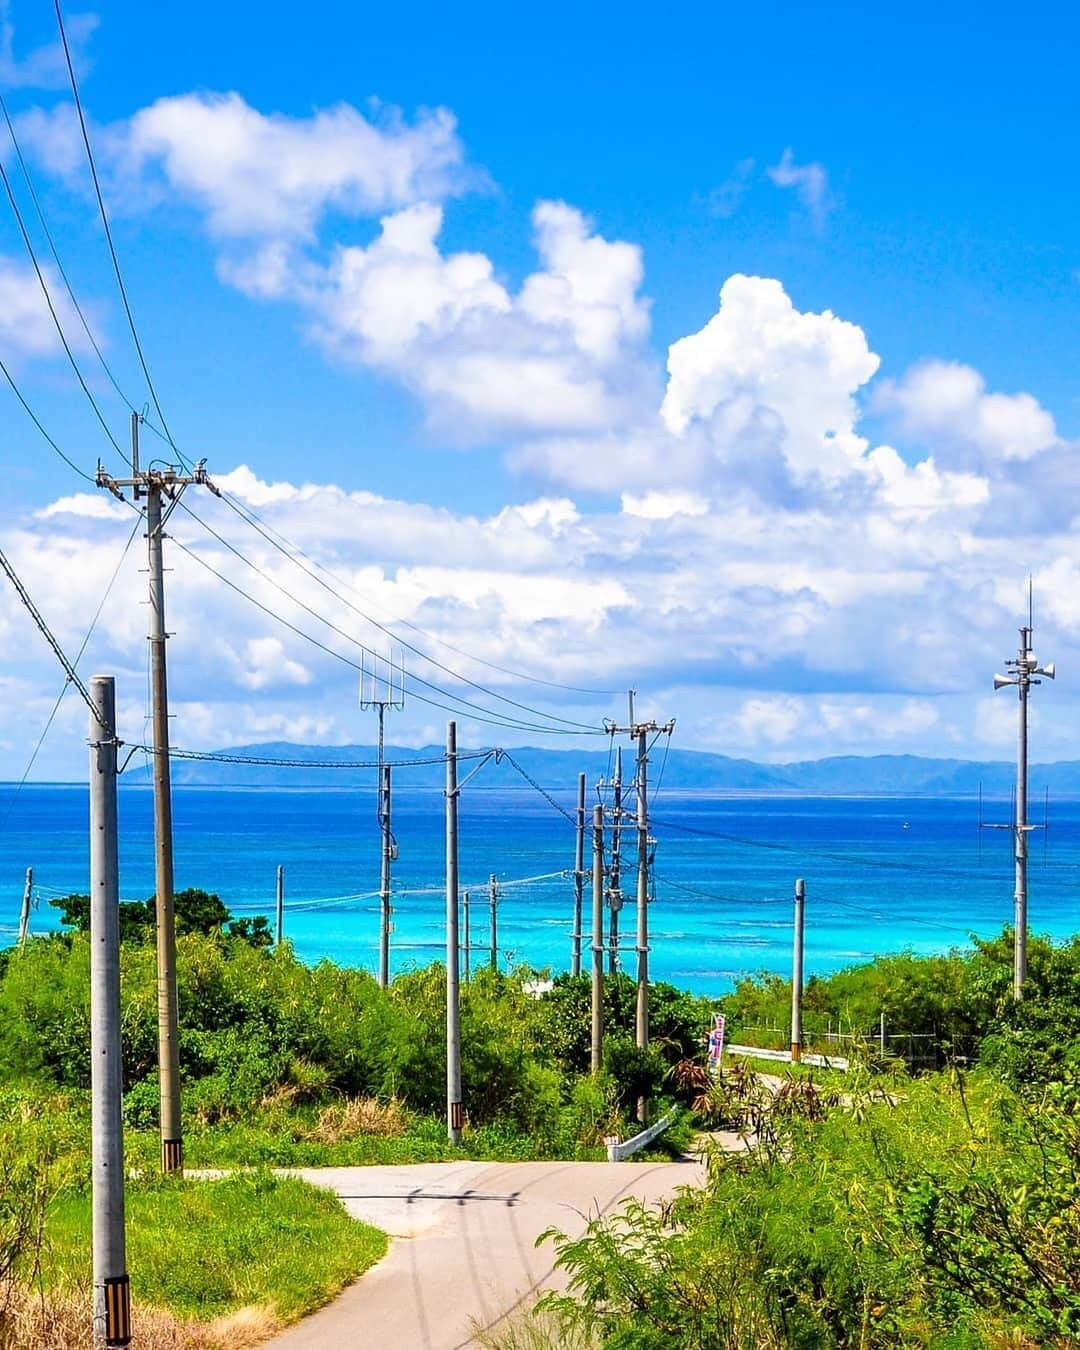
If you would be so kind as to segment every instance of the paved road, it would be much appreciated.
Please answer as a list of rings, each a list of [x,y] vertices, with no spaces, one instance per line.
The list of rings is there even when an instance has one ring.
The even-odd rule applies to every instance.
[[[537,1250],[534,1239],[551,1225],[572,1234],[581,1233],[589,1217],[608,1211],[629,1195],[654,1202],[703,1177],[701,1163],[452,1163],[299,1170],[298,1176],[335,1190],[350,1213],[392,1234],[388,1256],[331,1304],[270,1343],[282,1350],[453,1350],[470,1345],[477,1326],[488,1330],[543,1288],[559,1283],[550,1243]]]

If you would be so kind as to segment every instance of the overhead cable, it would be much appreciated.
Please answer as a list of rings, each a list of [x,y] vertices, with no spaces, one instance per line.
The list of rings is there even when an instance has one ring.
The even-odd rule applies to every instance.
[[[291,559],[302,571],[360,617],[409,651],[433,665],[451,678],[459,680],[489,697],[494,698],[534,717],[550,720],[587,734],[601,734],[597,727],[542,711],[501,694],[447,667],[412,644],[402,640],[386,626],[344,597],[308,568]],[[216,539],[283,594],[331,627],[335,626],[294,596],[253,562],[185,504],[181,503],[183,509]],[[357,639],[336,629],[366,651],[371,650]],[[408,676],[432,688],[437,688],[417,675]],[[279,545],[273,545],[283,552]]]
[[[118,287],[128,324],[145,380],[166,438],[178,455],[183,458],[174,441],[163,413],[142,347],[121,269],[103,196],[64,23],[60,0],[53,0],[71,88],[101,219]]]
[[[406,628],[467,659],[514,679],[567,692],[597,696],[612,697],[624,691],[573,686],[532,676],[503,666],[469,652],[401,617],[391,617],[389,621]],[[233,494],[223,491],[221,496],[226,503],[274,547],[299,566],[290,549],[340,585],[358,595],[356,588],[305,552],[300,546],[265,521],[249,506],[241,504]],[[381,629],[395,641],[401,642],[399,636],[388,629]],[[422,659],[433,660],[430,656],[421,652]],[[377,625],[377,620],[368,620]]]
[[[462,706],[456,708],[410,689],[411,696],[445,711],[468,716],[475,720],[504,728],[553,735],[585,734],[567,729],[532,724],[500,714],[496,710],[483,708],[418,676],[410,676],[412,680]],[[277,622],[324,652],[359,672],[363,670],[362,665],[326,644],[288,620],[219,571],[197,552],[174,537],[173,541],[177,547],[234,591]],[[369,651],[358,639],[338,627],[262,573],[261,569],[238,553],[239,557],[284,595],[319,621],[363,651]]]

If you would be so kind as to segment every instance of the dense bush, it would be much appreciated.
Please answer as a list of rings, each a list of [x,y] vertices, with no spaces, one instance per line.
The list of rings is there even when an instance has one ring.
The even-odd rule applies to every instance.
[[[984,1073],[968,1090],[957,1078],[939,1074],[911,1084],[901,1099],[869,1099],[855,1090],[830,1111],[778,1109],[750,1152],[714,1155],[710,1185],[657,1212],[632,1204],[612,1219],[596,1221],[579,1241],[555,1238],[561,1264],[571,1273],[571,1296],[548,1299],[569,1324],[620,1350],[655,1350],[674,1345],[723,1350],[745,1347],[1075,1345],[1080,1328],[1080,1172],[1080,1091],[1073,1082],[1030,1100],[1014,1095]]]
[[[1021,1005],[1012,1000],[1013,932],[1007,928],[998,937],[937,956],[917,956],[909,952],[885,956],[807,981],[803,999],[803,1042],[809,1048],[823,1047],[826,1028],[873,1038],[880,1014],[884,1012],[891,1049],[919,1068],[941,1067],[957,1058],[971,1060],[992,1050],[997,1065],[1013,1077],[1024,1074],[1023,1060],[1036,1078],[1053,1066],[1061,1067],[1080,1029],[1080,937],[1060,945],[1039,937],[1029,938],[1027,996]],[[720,1001],[728,1017],[729,1040],[748,1038],[753,1045],[786,1046],[790,1023],[791,981],[770,973],[743,979]],[[1064,1028],[1068,1032],[1063,1043],[1054,1035]],[[779,1028],[771,1038],[762,1028]]]
[[[357,1097],[399,1100],[413,1112],[441,1115],[445,1108],[445,972],[438,964],[401,974],[383,991],[370,974],[326,961],[310,967],[297,960],[288,944],[269,950],[227,930],[228,910],[205,892],[186,892],[178,948],[179,1048],[186,1114],[203,1126],[252,1119],[255,1112]],[[707,1016],[705,1003],[662,984],[652,990],[654,1047],[644,1056],[633,1045],[635,989],[626,975],[606,981],[606,1074],[598,1085],[581,1086],[589,1067],[589,980],[560,977],[549,994],[538,998],[525,989],[534,972],[499,973],[483,968],[461,988],[463,1094],[470,1124],[532,1139],[538,1150],[574,1153],[585,1139],[598,1143],[597,1120],[616,1130],[641,1091],[661,1093],[669,1066],[699,1047]],[[10,960],[0,979],[0,1073],[6,1080],[40,1084],[54,1090],[85,1090],[89,1084],[89,943],[77,899],[65,902],[74,933],[36,938]],[[120,951],[126,1119],[132,1128],[151,1128],[157,1115],[157,959],[141,905]]]

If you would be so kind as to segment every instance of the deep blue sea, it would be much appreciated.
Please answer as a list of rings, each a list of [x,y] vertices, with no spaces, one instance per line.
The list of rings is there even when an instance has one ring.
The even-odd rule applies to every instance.
[[[793,882],[806,878],[806,971],[823,973],[880,953],[906,949],[929,953],[997,932],[1012,912],[1011,834],[978,828],[978,806],[972,800],[732,796],[664,791],[654,803],[656,895],[650,907],[652,975],[701,993],[719,993],[746,971],[790,972]],[[308,791],[177,788],[174,793],[177,887],[198,886],[218,892],[235,914],[273,913],[276,866],[286,868],[286,932],[300,957],[374,967],[377,942],[378,835],[374,793],[357,790]],[[492,871],[505,886],[499,908],[500,959],[562,969],[569,966],[573,883],[561,875],[521,885],[517,881],[574,867],[573,826],[531,789],[494,790],[471,786],[461,794],[459,875],[472,894],[473,941],[487,942],[486,887]],[[33,865],[36,903],[31,929],[56,928],[52,896],[88,889],[87,792],[78,786],[26,786],[12,806],[13,785],[0,785],[0,946],[14,940],[26,866]],[[401,852],[395,868],[394,971],[439,958],[443,940],[443,796],[433,789],[395,792],[394,828]],[[1054,802],[1049,831],[1031,835],[1030,914],[1032,930],[1062,937],[1080,928],[1080,801]],[[128,787],[120,795],[122,897],[145,898],[153,889],[152,796],[146,788]],[[985,820],[1007,820],[1009,802],[987,802]],[[622,911],[623,932],[633,931],[633,902]],[[632,872],[623,887],[633,893]]]

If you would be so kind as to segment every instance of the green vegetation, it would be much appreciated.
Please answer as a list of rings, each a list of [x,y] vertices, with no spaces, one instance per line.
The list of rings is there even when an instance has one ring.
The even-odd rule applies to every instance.
[[[935,1053],[946,1059],[962,1025],[973,1070],[951,1067],[911,1077],[898,1060],[876,1065],[871,1044],[864,1066],[843,1077],[766,1065],[783,1079],[778,1090],[741,1061],[714,1082],[693,1062],[678,1066],[679,1085],[704,1123],[743,1132],[749,1149],[710,1156],[708,1185],[655,1212],[632,1202],[573,1241],[551,1232],[559,1262],[569,1274],[569,1292],[541,1301],[550,1341],[644,1350],[677,1345],[706,1350],[762,1350],[766,1347],[1066,1347],[1080,1342],[1080,960],[1080,941],[1031,943],[1030,982],[1019,1005],[1010,998],[1012,935],[940,958],[889,957],[814,983],[817,1016],[858,1026],[871,1023],[884,998],[901,1018],[943,1034]],[[779,980],[745,981],[725,1002],[732,1022],[783,1017],[789,992]]]
[[[298,1164],[429,1161],[455,1156],[445,1137],[445,977],[439,965],[404,973],[383,991],[369,973],[324,962],[312,967],[298,961],[287,944],[273,950],[238,925],[217,896],[188,890],[177,894],[180,1048],[187,1158],[192,1165]],[[475,1157],[599,1157],[603,1135],[624,1130],[626,1111],[641,1089],[661,1097],[672,1065],[696,1050],[708,1014],[705,1002],[662,984],[653,990],[653,1046],[644,1054],[633,1045],[634,985],[626,975],[606,981],[606,1071],[596,1080],[589,1075],[589,990],[587,978],[558,977],[550,994],[538,1000],[524,989],[533,972],[497,973],[485,968],[462,988],[463,1087],[467,1110],[466,1151]],[[74,932],[38,938],[0,963],[0,1080],[42,1093],[63,1093],[65,1112],[85,1115],[89,1074],[89,948],[84,897],[68,897],[58,905]],[[121,967],[125,1103],[129,1157],[150,1164],[157,1153],[156,976],[151,906],[127,905]],[[341,1128],[327,1128],[328,1115],[358,1101],[395,1107],[374,1130],[355,1109]]]
[[[254,1171],[214,1181],[141,1180],[127,1195],[128,1268],[141,1300],[183,1315],[208,1319],[250,1306],[271,1307],[282,1321],[291,1321],[323,1303],[383,1255],[388,1241],[382,1232],[350,1218],[333,1195],[296,1179]],[[90,1195],[80,1191],[63,1193],[50,1207],[40,1270],[46,1288],[86,1288],[90,1282]]]
[[[571,1280],[568,1294],[547,1299],[537,1328],[557,1325],[556,1344],[713,1347],[1064,1346],[1080,1338],[1080,1278],[1070,1258],[1080,1243],[1080,943],[1030,942],[1027,998],[1011,999],[1011,934],[936,958],[888,957],[808,983],[805,1020],[809,1044],[829,1026],[867,1032],[884,1007],[890,1027],[912,1033],[934,1070],[914,1077],[897,1057],[879,1063],[871,1040],[855,1045],[856,1072],[842,1077],[765,1063],[773,1085],[742,1063],[714,1082],[702,1067],[703,1033],[715,1005],[663,985],[653,986],[651,1049],[633,1046],[634,984],[625,975],[605,981],[605,1065],[600,1076],[589,1075],[589,980],[561,975],[540,999],[526,989],[535,972],[480,972],[462,989],[463,1081],[469,1119],[460,1153],[444,1138],[444,973],[439,965],[403,973],[384,991],[367,972],[298,962],[288,945],[266,945],[260,925],[237,926],[217,897],[189,891],[180,903],[179,975],[186,1148],[191,1165],[335,1164],[473,1158],[598,1157],[604,1134],[629,1132],[630,1107],[640,1091],[688,1106],[675,1136],[654,1150],[683,1146],[693,1125],[741,1130],[752,1146],[710,1158],[709,1185],[654,1213],[633,1204],[555,1249]],[[327,1276],[279,1291],[281,1317],[311,1305],[378,1255],[378,1240],[345,1218],[333,1201],[257,1174],[197,1185],[156,1182],[156,993],[152,910],[135,904],[125,918],[122,982],[128,1164],[139,1176],[131,1198],[140,1286],[182,1315],[258,1303],[276,1284],[271,1261],[263,1284],[235,1253],[287,1242]],[[64,902],[70,933],[32,940],[22,952],[0,954],[0,1220],[0,1279],[37,1270],[55,1287],[78,1283],[87,1219],[89,949],[81,901]],[[722,1001],[731,1038],[754,1042],[751,1027],[785,1027],[791,991],[782,979],[747,979]],[[173,1275],[158,1265],[162,1234],[189,1233],[193,1258]],[[327,1237],[341,1261],[319,1257],[323,1222],[344,1224],[352,1238]]]
[[[468,1156],[483,1158],[601,1157],[603,1135],[626,1131],[627,1106],[641,1086],[660,1094],[671,1066],[694,1049],[706,1014],[699,1001],[666,987],[657,992],[656,1046],[644,1055],[633,1047],[634,991],[626,976],[608,983],[608,1067],[597,1079],[588,1074],[588,983],[561,978],[549,996],[538,1000],[524,989],[533,972],[480,972],[462,991],[463,1077],[469,1117],[462,1148],[449,1146],[442,1114],[445,1089],[445,973],[437,966],[402,974],[384,991],[369,974],[324,962],[312,968],[265,941],[265,924],[236,922],[216,895],[188,890],[177,895],[179,989],[186,1156],[189,1166],[253,1167],[426,1161]],[[216,1182],[157,1181],[156,978],[152,903],[124,905],[121,964],[126,1166],[135,1176],[128,1193],[129,1264],[141,1307],[159,1303],[173,1318],[198,1317],[183,1328],[184,1344],[239,1346],[323,1300],[379,1256],[383,1238],[350,1220],[332,1197],[260,1172]],[[89,940],[85,897],[68,897],[59,906],[70,932],[34,938],[23,950],[0,952],[0,1299],[0,1344],[72,1345],[70,1327],[84,1327],[89,1215]],[[215,1330],[211,1319],[260,1306],[262,1321]],[[141,1344],[174,1344],[176,1321],[140,1329]],[[25,1295],[37,1282],[48,1291],[45,1305]]]
[[[803,1003],[804,1048],[826,1050],[826,1027],[872,1040],[881,1011],[893,1036],[888,1047],[917,1067],[940,1068],[958,1059],[993,1063],[1013,1081],[1039,1081],[1080,1069],[1080,936],[1060,945],[1038,937],[1029,939],[1027,997],[1019,1005],[1011,999],[1012,931],[1006,928],[999,937],[939,956],[921,957],[908,953],[882,957],[806,982]],[[728,1040],[774,1048],[787,1047],[791,1000],[791,982],[774,975],[743,979],[722,1001],[728,1020]]]

